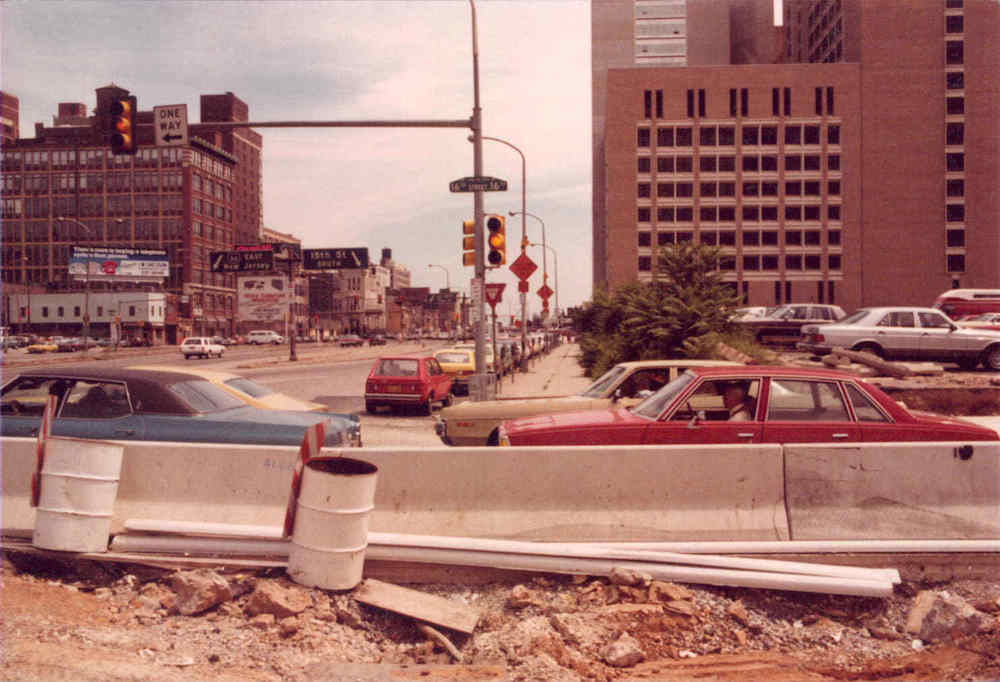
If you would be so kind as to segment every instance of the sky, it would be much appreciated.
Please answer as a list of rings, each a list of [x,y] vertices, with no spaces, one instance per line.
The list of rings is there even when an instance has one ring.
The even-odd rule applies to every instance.
[[[471,118],[474,103],[471,11],[469,1],[240,1],[7,0],[1,3],[2,89],[20,99],[20,136],[33,138],[36,121],[50,125],[60,102],[82,102],[93,113],[96,88],[112,83],[131,90],[143,112],[159,105],[187,104],[189,123],[200,122],[199,95],[232,92],[249,105],[251,121],[456,120]],[[545,242],[552,250],[529,246],[528,256],[540,266],[530,280],[528,316],[539,313],[543,265],[562,309],[590,300],[592,287],[590,14],[587,0],[477,0],[479,87],[484,135],[502,139],[519,148],[526,158],[526,182],[522,182],[521,156],[507,145],[489,140],[483,142],[483,174],[508,180],[508,191],[483,193],[486,213],[521,211],[523,187],[529,219],[507,216],[508,265],[517,255],[523,228],[532,242]],[[473,218],[473,193],[450,193],[449,181],[473,175],[473,149],[467,128],[259,128],[263,139],[263,206],[265,227],[300,237],[304,248],[367,247],[374,261],[386,247],[412,274],[412,285],[468,291],[474,268],[462,266],[462,221]],[[506,267],[487,273],[487,281],[508,284],[497,314],[520,314],[516,277]]]

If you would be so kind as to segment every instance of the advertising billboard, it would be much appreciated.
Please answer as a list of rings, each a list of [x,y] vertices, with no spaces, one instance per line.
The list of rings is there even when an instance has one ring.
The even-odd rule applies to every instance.
[[[288,279],[280,275],[270,275],[266,276],[243,276],[238,279],[238,320],[244,322],[279,322],[283,320],[289,309],[290,297]]]
[[[103,281],[112,281],[161,282],[169,276],[169,264],[167,252],[161,249],[149,249],[73,246],[69,264],[69,275],[76,280]]]

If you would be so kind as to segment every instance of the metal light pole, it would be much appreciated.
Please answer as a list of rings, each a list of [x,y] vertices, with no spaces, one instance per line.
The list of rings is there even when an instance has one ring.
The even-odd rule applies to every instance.
[[[85,262],[84,285],[85,300],[83,314],[83,323],[84,351],[88,350],[89,346],[89,324],[90,320],[89,299],[90,288],[89,282],[90,258],[88,254]],[[61,216],[57,216],[57,222],[71,222],[83,228],[89,238],[93,236],[89,226],[78,220]]]
[[[437,264],[428,264],[428,268],[433,268],[435,267],[440,268],[445,271],[446,277],[446,290],[450,291],[450,273],[445,266]]]
[[[31,284],[28,278],[28,259],[27,255],[22,253],[23,274],[22,279],[26,289],[27,299],[27,321],[25,324],[22,320],[22,333],[26,334],[29,333],[31,322]]]
[[[483,139],[494,141],[505,145],[516,151],[521,156],[522,170],[522,208],[521,212],[522,220],[522,236],[520,246],[521,253],[525,252],[526,247],[528,240],[526,234],[525,215],[527,215],[526,208],[526,161],[524,153],[518,147],[507,141],[499,138],[484,136]],[[527,343],[526,296],[521,306],[521,357],[526,358]],[[515,212],[510,212],[511,216],[515,215]],[[526,372],[526,365],[522,364]]]
[[[559,321],[559,294],[558,271],[558,267],[557,252],[551,247],[544,244],[531,242],[529,246],[539,246],[546,250],[551,251],[553,256],[555,269],[555,314],[557,325]]]
[[[542,235],[542,239],[541,246],[543,246],[543,286],[547,284],[547,266],[546,249],[548,249],[546,239],[545,223],[542,219],[533,213],[525,212],[524,214],[537,220],[541,223]],[[512,216],[517,213],[512,211],[508,213]]]

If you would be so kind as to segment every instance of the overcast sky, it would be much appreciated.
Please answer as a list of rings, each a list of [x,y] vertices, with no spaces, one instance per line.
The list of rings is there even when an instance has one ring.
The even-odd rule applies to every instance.
[[[92,114],[96,88],[113,82],[137,95],[140,109],[186,102],[190,122],[200,121],[199,95],[232,92],[249,105],[251,121],[469,119],[473,108],[471,14],[467,1],[428,2],[208,1],[104,1],[8,0],[0,3],[3,90],[20,98],[20,136],[32,138],[36,121],[51,125],[59,102],[83,102]],[[446,267],[452,289],[468,291],[472,269],[461,265],[461,222],[472,217],[473,194],[450,194],[448,182],[472,174],[473,157],[467,129],[278,129],[263,129],[264,219],[266,227],[300,237],[305,248],[367,246],[376,261],[383,248],[391,248],[394,260],[410,267],[414,286],[445,287]],[[590,299],[592,286],[590,72],[589,4],[584,0],[477,1],[480,86],[485,135],[505,139],[523,150],[527,160],[527,211],[544,220],[546,241],[557,253],[561,308]],[[488,140],[484,144],[484,174],[508,180],[508,191],[485,193],[486,212],[521,211],[521,159],[513,149]],[[520,314],[515,278],[505,267],[500,275],[490,272],[486,280],[508,283],[499,312]],[[542,248],[528,248],[540,271],[531,278],[528,315],[540,311]],[[516,256],[522,228],[520,217],[508,217],[508,263]],[[529,217],[526,224],[529,240],[542,241],[542,223]],[[556,264],[548,254],[549,286],[556,288]]]

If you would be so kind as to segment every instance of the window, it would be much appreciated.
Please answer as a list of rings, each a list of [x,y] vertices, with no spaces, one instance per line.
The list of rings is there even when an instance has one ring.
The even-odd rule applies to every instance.
[[[742,211],[743,222],[758,222],[760,215],[758,206],[752,206],[744,205]],[[743,243],[746,243],[745,238]]]
[[[802,130],[801,126],[786,126],[785,131],[785,145],[797,145],[801,144],[802,136]]]
[[[676,173],[691,173],[693,170],[693,161],[691,156],[681,156],[676,158],[675,163]]]
[[[840,181],[828,181],[828,194],[832,196],[839,196],[841,192],[841,185]]]
[[[750,271],[760,271],[760,256],[754,255],[748,255],[743,257],[743,269]]]
[[[699,167],[701,172],[705,173],[712,172],[716,172],[717,168],[717,161],[716,157],[708,156],[701,156],[699,159]]]
[[[947,180],[947,196],[952,197],[959,197],[964,196],[964,180],[958,179],[953,180]]]
[[[716,146],[716,129],[713,127],[701,127],[699,130],[699,141],[702,146]]]
[[[817,125],[806,125],[804,128],[804,143],[807,145],[816,145],[820,144],[820,127]],[[838,126],[830,126],[830,128],[835,128]],[[828,128],[828,139],[830,134]]]
[[[717,196],[717,184],[713,182],[704,182],[700,183],[699,196],[704,197],[713,197]]]
[[[763,196],[778,196],[778,182],[763,182],[761,185],[761,191]]]
[[[964,19],[962,15],[950,15],[946,17],[946,33],[964,33]]]
[[[717,233],[714,231],[702,231],[700,235],[700,240],[701,244],[709,246],[713,246],[717,245]]]
[[[816,205],[810,206],[804,206],[804,219],[807,221],[820,221],[820,206]]]
[[[785,233],[785,241],[786,245],[801,245],[802,241],[802,232],[797,230],[790,230]]]
[[[948,72],[946,75],[946,88],[950,90],[960,90],[964,89],[964,72],[958,71],[960,72]]]
[[[637,192],[637,196],[640,198],[649,198],[651,195],[651,187],[650,183],[638,183]]]
[[[651,170],[651,161],[648,157],[644,157],[637,160],[637,173],[649,173]]]
[[[828,144],[833,145],[840,145],[840,125],[828,125],[827,130]],[[814,144],[818,144],[818,134],[817,137],[817,142]]]
[[[657,207],[657,222],[674,222],[674,208],[670,207]]]
[[[657,157],[657,171],[661,173],[670,173],[674,172],[674,157]]]
[[[772,155],[761,155],[761,170],[765,172],[777,172],[778,166],[777,157]]]
[[[643,231],[637,233],[638,237],[638,247],[651,247],[651,233]]]
[[[845,386],[848,397],[858,422],[884,422],[888,421],[885,416],[878,407],[874,405],[868,397],[859,389],[853,384],[848,383]]]
[[[716,207],[706,207],[702,206],[699,211],[699,215],[700,221],[705,222],[717,222],[717,214]]]
[[[790,155],[785,157],[785,171],[801,171],[801,156],[795,155]]]
[[[647,128],[639,128],[637,131],[637,146],[641,148],[645,148],[650,146],[650,130]]]
[[[748,172],[755,172],[759,170],[759,158],[756,156],[744,156],[742,160],[742,167],[743,171]]]
[[[742,239],[744,247],[755,247],[760,245],[760,233],[756,231],[747,231],[743,233],[743,239]]]
[[[827,209],[828,219],[832,221],[839,221],[841,218],[841,209],[840,205],[829,205]]]
[[[638,259],[638,270],[641,272],[647,272],[651,270],[651,257],[647,256],[640,256]]]
[[[803,158],[804,166],[804,170],[809,171],[820,171],[820,157],[817,155],[805,155]]]
[[[965,256],[960,254],[951,254],[947,256],[947,267],[949,272],[965,272]]]
[[[955,65],[964,64],[964,42],[960,40],[950,40],[946,42],[946,63],[950,65]]]
[[[879,327],[906,328],[912,328],[916,327],[916,323],[914,313],[910,311],[894,311],[887,314],[875,325]]]
[[[718,159],[718,170],[721,172],[735,172],[735,156],[720,156]]]
[[[721,182],[718,184],[719,194],[720,197],[735,197],[735,182]]]
[[[772,378],[767,420],[772,421],[802,421],[847,422],[852,420],[843,400],[837,383],[831,382],[796,380]]]
[[[732,126],[719,126],[718,131],[718,144],[721,146],[733,146],[735,143],[735,128]]]
[[[675,236],[673,232],[658,232],[657,235],[657,242],[659,246],[665,246],[674,243],[674,236]]]
[[[946,109],[948,115],[960,115],[964,114],[964,97],[954,97],[946,97]]]
[[[693,197],[693,183],[688,182],[676,183],[676,197]]]
[[[763,206],[761,209],[761,220],[769,222],[777,222],[777,206]],[[776,237],[773,243],[776,244],[777,242]]]
[[[759,196],[759,182],[743,182],[743,196]]]
[[[731,206],[722,206],[718,208],[718,218],[719,222],[735,222],[735,207]]]
[[[657,147],[670,147],[674,146],[674,128],[659,128],[657,131]]]
[[[637,222],[649,222],[651,214],[651,209],[647,207],[640,207],[637,211]]]
[[[663,198],[670,198],[674,197],[674,187],[673,183],[665,182],[661,183],[657,183],[657,196]]]
[[[840,171],[840,155],[835,154],[827,156],[827,166],[828,170],[835,171]]]
[[[693,207],[678,207],[676,210],[676,216],[677,222],[691,222],[693,219]]]
[[[947,246],[951,248],[961,248],[965,246],[965,231],[962,229],[949,229],[947,232]]]
[[[761,257],[762,269],[766,271],[774,271],[778,270],[778,260],[777,256],[773,255],[765,255]]]
[[[841,244],[841,235],[840,230],[830,230],[827,235],[827,241],[829,245],[833,246],[837,246]]]
[[[951,145],[962,145],[964,142],[964,123],[946,123],[946,144]]]
[[[947,222],[963,222],[965,218],[964,204],[948,204],[946,208],[946,218]]]
[[[842,268],[842,259],[841,255],[837,254],[832,254],[828,256],[828,269],[832,271],[840,271]],[[830,301],[834,300],[831,296]],[[831,286],[834,283],[830,282]]]
[[[742,131],[742,142],[744,146],[754,146],[758,145],[758,140],[759,130],[757,126],[743,126]]]
[[[801,195],[802,191],[802,183],[798,181],[790,181],[785,183],[785,194],[797,196]]]
[[[761,238],[762,245],[767,246],[778,246],[778,232],[773,230],[766,230],[761,233],[762,240]]]
[[[677,127],[675,133],[675,137],[676,145],[680,147],[691,147],[693,138],[692,135],[692,129],[689,127]]]
[[[802,217],[801,206],[789,205],[785,207],[785,219],[799,221]]]
[[[946,155],[946,163],[947,171],[952,172],[964,171],[964,154],[960,153],[950,153]]]
[[[761,126],[761,145],[777,145],[777,141],[778,137],[777,132],[777,126]]]

